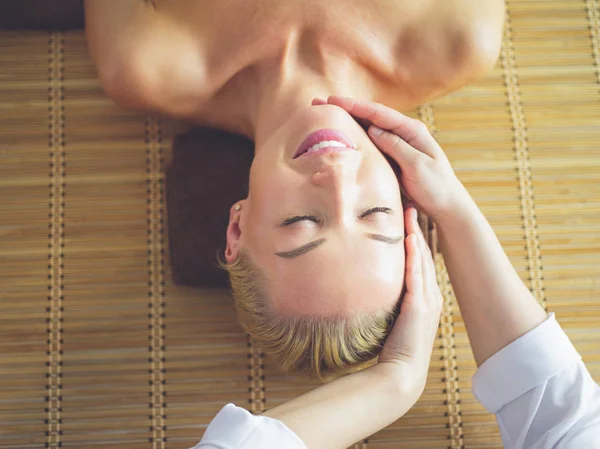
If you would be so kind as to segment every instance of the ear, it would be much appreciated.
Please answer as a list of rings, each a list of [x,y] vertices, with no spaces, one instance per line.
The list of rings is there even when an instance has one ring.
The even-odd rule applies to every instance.
[[[230,213],[229,222],[226,233],[226,241],[225,258],[228,263],[232,263],[239,257],[240,249],[240,241],[242,233],[240,225],[241,218],[244,211],[244,206],[248,204],[246,200],[242,200],[235,203],[230,209]],[[240,210],[236,210],[236,206],[240,206]]]

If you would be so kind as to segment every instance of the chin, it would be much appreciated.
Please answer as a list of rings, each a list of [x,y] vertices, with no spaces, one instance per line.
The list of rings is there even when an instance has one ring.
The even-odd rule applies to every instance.
[[[357,123],[351,115],[343,109],[334,105],[315,105],[302,110],[295,116],[293,118],[299,121],[298,125],[302,126],[306,129],[314,129],[322,127],[327,127],[345,129],[349,126],[353,126]]]

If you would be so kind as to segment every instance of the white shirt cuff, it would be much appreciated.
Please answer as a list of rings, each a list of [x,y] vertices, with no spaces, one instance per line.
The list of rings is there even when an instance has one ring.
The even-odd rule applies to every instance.
[[[231,404],[226,404],[215,417],[207,428],[201,442],[192,449],[210,448],[231,449],[279,449],[283,448],[296,449],[307,449],[299,437],[280,421],[264,416],[254,416],[246,410]]]
[[[495,413],[505,405],[511,402],[539,384],[545,382],[581,359],[578,353],[556,320],[553,313],[550,313],[548,319],[495,354],[482,364],[472,378],[472,391],[474,395],[490,413]]]

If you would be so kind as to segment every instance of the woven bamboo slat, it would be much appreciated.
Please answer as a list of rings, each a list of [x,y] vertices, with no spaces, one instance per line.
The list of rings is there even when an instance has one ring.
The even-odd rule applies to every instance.
[[[232,302],[225,291],[186,288],[173,284],[169,265],[163,168],[169,164],[173,137],[184,128],[178,122],[127,112],[117,107],[104,95],[87,54],[83,32],[0,32],[0,446],[8,448],[51,447],[90,447],[169,448],[194,446],[212,418],[225,403],[234,402],[256,413],[305,392],[316,385],[299,377],[284,375],[237,326]],[[518,272],[544,307],[556,313],[596,380],[600,380],[600,20],[598,1],[510,1],[501,57],[492,73],[481,81],[410,113],[428,125],[448,154],[457,173],[490,220]],[[355,449],[502,447],[495,421],[477,402],[470,392],[470,379],[476,368],[443,260],[438,253],[436,264],[445,304],[425,392],[412,411]]]

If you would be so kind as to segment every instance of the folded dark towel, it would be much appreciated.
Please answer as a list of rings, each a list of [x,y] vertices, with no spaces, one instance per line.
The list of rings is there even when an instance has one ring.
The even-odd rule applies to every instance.
[[[217,253],[222,253],[225,247],[225,235],[231,206],[237,201],[247,197],[249,170],[252,161],[254,148],[253,142],[241,136],[208,128],[197,128],[174,139],[172,163],[166,170],[166,192],[170,257],[173,271],[173,281],[178,284],[211,288],[229,288],[227,273],[217,265]]]
[[[17,1],[0,1],[0,29],[18,29],[57,30],[84,29],[84,0],[19,0]]]

